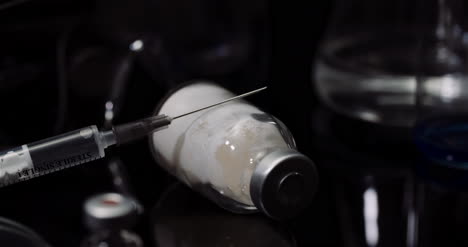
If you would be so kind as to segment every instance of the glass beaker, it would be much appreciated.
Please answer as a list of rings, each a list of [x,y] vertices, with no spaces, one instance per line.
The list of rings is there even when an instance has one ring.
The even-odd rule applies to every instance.
[[[450,9],[457,9],[460,3],[456,1],[435,0],[429,1],[379,1],[361,0],[359,1],[338,1],[327,32],[316,60],[314,78],[318,95],[325,104],[340,113],[363,120],[386,125],[408,127],[413,125],[417,117],[421,90],[427,90],[432,98],[443,98],[448,94],[454,94],[453,86],[459,78],[451,74],[460,70],[464,60],[457,40],[461,33],[461,27],[455,24],[456,17]],[[429,79],[420,84],[418,78],[422,73]],[[439,90],[442,86],[447,90]]]
[[[467,6],[464,1],[456,0],[438,0],[439,12],[434,38],[424,37],[421,42],[423,51],[433,48],[431,53],[427,52],[421,59],[417,81],[417,93],[416,102],[418,117],[414,130],[416,144],[423,153],[425,157],[441,165],[466,169],[468,161],[467,145],[468,135],[468,69],[467,65],[468,45],[468,36],[466,32],[466,18],[462,15]]]
[[[466,1],[456,0],[438,0],[438,13],[434,28],[431,36],[423,36],[421,43],[421,51],[432,50],[422,55],[418,70],[416,103],[418,116],[413,132],[415,143],[422,154],[422,159],[417,161],[415,171],[420,181],[418,196],[418,221],[420,226],[418,240],[419,246],[457,246],[466,245],[465,229],[467,224],[467,215],[463,210],[467,205],[468,147],[468,76],[467,57],[468,46],[466,9],[467,5]]]

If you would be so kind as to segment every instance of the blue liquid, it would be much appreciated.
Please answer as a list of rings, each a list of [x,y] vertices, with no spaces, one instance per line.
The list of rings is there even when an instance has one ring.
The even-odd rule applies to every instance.
[[[452,167],[463,169],[468,169],[468,116],[449,116],[451,115],[429,119],[418,124],[417,124],[414,130],[414,137],[416,145],[426,158],[435,162],[435,163]]]

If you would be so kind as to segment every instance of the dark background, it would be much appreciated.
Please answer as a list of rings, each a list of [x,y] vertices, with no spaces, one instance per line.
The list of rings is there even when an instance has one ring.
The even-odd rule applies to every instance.
[[[111,99],[118,108],[114,120],[116,124],[150,116],[163,96],[171,89],[189,80],[201,79],[212,80],[238,94],[267,85],[269,90],[248,99],[254,104],[282,120],[294,135],[298,148],[316,163],[320,176],[319,190],[311,206],[294,220],[278,223],[259,215],[250,217],[230,214],[186,188],[173,190],[174,179],[158,166],[151,155],[146,139],[111,151],[108,157],[119,157],[128,171],[129,183],[136,197],[145,206],[145,212],[134,229],[145,240],[145,246],[155,246],[155,220],[173,228],[174,235],[194,239],[190,246],[229,246],[224,237],[229,235],[235,246],[255,246],[264,243],[294,242],[296,246],[366,246],[363,229],[363,193],[371,186],[379,192],[379,246],[407,246],[408,212],[416,212],[418,246],[465,246],[468,217],[467,173],[428,165],[415,150],[409,129],[379,126],[339,116],[320,104],[315,95],[312,81],[313,63],[335,2],[326,0],[293,2],[258,0],[29,0],[7,8],[8,1],[0,1],[0,102],[1,106],[0,147],[13,147],[93,124],[104,128],[104,104]],[[94,194],[116,190],[107,163],[109,159],[104,159],[0,189],[0,215],[21,223],[33,229],[54,246],[77,246],[89,233],[84,224],[82,206],[85,199]],[[129,52],[129,43],[139,39],[145,44],[141,53]],[[432,20],[432,12],[423,10],[425,18]],[[368,23],[376,29],[378,24]]]
[[[192,34],[190,30],[197,30],[196,25],[187,27],[186,13],[197,6],[189,1],[163,1],[157,7],[149,1],[123,1],[32,0],[0,11],[0,100],[2,107],[0,126],[0,146],[12,147],[92,124],[103,126],[104,105],[115,82],[115,74],[128,62],[133,65],[128,72],[128,82],[119,101],[121,109],[114,122],[121,123],[151,115],[159,100],[173,87],[187,80],[201,78],[212,79],[238,94],[265,85],[269,86],[268,91],[249,100],[281,119],[291,130],[301,151],[313,159],[320,156],[314,147],[319,140],[313,141],[311,114],[317,105],[311,81],[312,63],[320,40],[324,33],[333,1],[226,1],[225,5],[212,1],[198,1],[213,16],[205,24],[214,25],[205,32]],[[77,246],[87,232],[82,222],[82,203],[89,196],[96,193],[114,190],[105,160],[91,163],[0,189],[0,215],[25,224],[36,231],[54,246]],[[146,140],[115,150],[121,158],[129,173],[132,187],[137,197],[146,208],[146,212],[135,229],[144,238],[146,246],[153,246],[152,227],[149,214],[162,193],[173,180],[153,161]],[[320,190],[312,206],[295,220],[280,225],[292,232],[299,246],[341,246],[342,242],[328,170],[319,165],[320,177]],[[205,64],[198,60],[191,49],[198,49],[197,44],[214,43],[238,38],[241,45],[247,42],[249,49],[236,51],[230,58]],[[135,61],[129,58],[128,43],[141,37],[145,43],[145,50]],[[214,26],[216,18],[225,18],[222,8],[238,16],[225,22],[227,27]],[[239,36],[229,37],[223,30],[233,33]],[[250,37],[248,41],[242,40],[244,36]],[[242,22],[249,18],[248,25]]]

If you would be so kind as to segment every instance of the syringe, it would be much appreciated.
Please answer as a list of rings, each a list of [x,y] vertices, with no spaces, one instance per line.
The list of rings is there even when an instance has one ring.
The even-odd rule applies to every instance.
[[[266,89],[265,87],[253,91],[186,113],[174,117],[170,117],[165,115],[160,115],[113,127],[112,130],[104,131],[99,131],[95,125],[76,130],[63,134],[1,152],[0,153],[0,187],[27,180],[105,157],[105,149],[111,146],[123,144],[143,137],[155,131],[157,131],[171,124],[173,120],[237,99],[248,96]]]

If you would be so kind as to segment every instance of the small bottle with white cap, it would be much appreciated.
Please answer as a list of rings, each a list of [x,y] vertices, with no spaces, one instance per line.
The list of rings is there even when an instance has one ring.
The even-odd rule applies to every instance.
[[[239,213],[246,213],[260,211],[275,219],[284,219],[293,217],[307,207],[312,200],[317,187],[318,176],[313,162],[307,157],[297,151],[292,135],[281,121],[243,100],[237,100],[193,114],[172,123],[171,127],[158,132],[154,132],[150,138],[150,146],[156,159],[159,164],[186,184],[205,195],[225,209]],[[235,95],[216,84],[208,82],[193,82],[172,92],[162,101],[155,114],[175,115],[230,98]]]
[[[142,247],[143,243],[140,237],[129,229],[135,224],[140,209],[136,201],[129,197],[116,193],[104,193],[92,197],[86,200],[84,207],[85,215],[85,225],[93,232],[82,242],[81,247]]]

